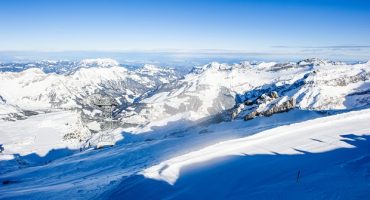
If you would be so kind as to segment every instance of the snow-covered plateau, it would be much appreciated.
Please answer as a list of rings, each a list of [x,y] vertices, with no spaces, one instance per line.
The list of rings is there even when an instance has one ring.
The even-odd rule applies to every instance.
[[[318,59],[308,59],[295,62],[244,62],[232,64],[213,62],[203,66],[197,66],[185,75],[173,69],[148,64],[140,67],[123,66],[115,60],[106,58],[75,61],[46,61],[23,63],[0,63],[0,199],[233,199],[368,199],[370,191],[370,62],[347,63]]]

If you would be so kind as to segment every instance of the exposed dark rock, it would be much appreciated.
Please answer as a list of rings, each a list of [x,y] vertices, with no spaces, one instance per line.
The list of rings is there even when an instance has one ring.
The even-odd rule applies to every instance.
[[[272,91],[269,95],[271,98],[275,99],[279,97],[278,93],[276,91]]]
[[[253,119],[257,116],[258,112],[256,111],[254,111],[250,113],[244,117],[244,120],[247,121]]]
[[[279,105],[276,105],[274,106],[270,109],[261,113],[262,115],[266,116],[270,116],[276,113],[278,113],[285,112],[295,107],[296,105],[296,100],[293,98],[292,98],[288,100]]]
[[[25,116],[29,117],[28,116],[38,115],[40,113],[33,111],[27,110],[23,110],[23,114],[24,112]]]
[[[257,110],[251,112],[244,117],[244,120],[247,121],[253,119],[257,116],[270,116],[277,113],[286,112],[292,109],[296,106],[296,102],[295,98],[292,98],[284,102],[279,105],[276,104],[271,106],[271,108],[266,110],[262,112],[258,112]]]
[[[9,113],[7,117],[3,118],[2,119],[6,121],[10,121],[23,120],[27,118],[23,115],[22,114],[24,113]]]
[[[255,103],[251,100],[246,100],[244,103],[244,105],[249,106],[254,104]]]

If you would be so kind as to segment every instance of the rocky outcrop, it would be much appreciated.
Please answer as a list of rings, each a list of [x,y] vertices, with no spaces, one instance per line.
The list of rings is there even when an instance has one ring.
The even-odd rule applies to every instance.
[[[273,91],[270,93],[270,97],[275,99],[279,97],[278,93],[276,91]]]
[[[246,115],[245,114],[244,120],[248,121],[249,120],[253,119],[258,116],[270,116],[277,113],[286,112],[292,109],[296,106],[296,100],[293,98],[291,98],[285,101],[276,103],[272,103],[272,105],[269,105],[267,109],[264,109],[260,111],[257,109],[253,111]]]
[[[296,105],[296,100],[293,98],[290,99],[284,102],[279,105],[274,105],[272,108],[260,113],[260,115],[266,116],[270,116],[276,113],[286,112],[287,111],[295,107]]]
[[[270,91],[271,92],[263,93],[258,97],[253,100],[252,99],[248,99],[241,103],[237,106],[231,111],[231,119],[239,118],[243,118],[245,120],[249,120],[253,119],[258,116],[270,116],[274,114],[288,111],[296,106],[296,99],[292,97],[284,96],[280,97],[279,93],[276,91]]]
[[[260,114],[256,111],[254,111],[250,113],[244,117],[244,120],[247,121],[253,119],[259,115]]]

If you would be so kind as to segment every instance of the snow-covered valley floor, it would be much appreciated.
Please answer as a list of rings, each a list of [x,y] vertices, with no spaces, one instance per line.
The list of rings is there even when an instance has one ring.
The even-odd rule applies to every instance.
[[[26,168],[0,174],[0,180],[4,183],[0,188],[0,199],[60,199],[64,198],[83,199],[223,199],[357,199],[366,199],[370,190],[370,125],[370,109],[328,116],[314,112],[296,110],[246,122],[238,120],[205,126],[190,127],[181,125],[184,123],[175,122],[138,135],[134,135],[123,132],[125,140],[119,141],[115,147],[98,150],[91,149],[58,159],[45,165]]]
[[[1,173],[8,171],[15,170],[20,167],[26,167],[36,165],[43,163],[49,162],[57,158],[72,154],[79,146],[78,142],[67,141],[63,140],[63,136],[67,133],[72,132],[76,129],[80,128],[78,121],[78,116],[76,112],[66,111],[54,112],[32,116],[25,120],[9,121],[2,121],[0,124],[0,142],[3,146],[4,150],[0,155],[0,161]]]

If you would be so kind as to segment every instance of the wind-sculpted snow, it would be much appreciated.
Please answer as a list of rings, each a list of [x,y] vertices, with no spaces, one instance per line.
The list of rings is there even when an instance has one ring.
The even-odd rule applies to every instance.
[[[180,175],[181,169],[199,163],[205,163],[210,160],[232,155],[245,155],[252,156],[258,154],[301,154],[302,152],[317,153],[328,151],[339,148],[354,148],[342,140],[341,134],[345,133],[350,133],[360,135],[365,134],[370,135],[370,127],[366,126],[366,122],[370,117],[369,109],[368,111],[357,112],[328,117],[291,125],[268,130],[252,136],[218,143],[199,150],[170,159],[144,170],[142,173],[145,177],[165,181],[172,185],[175,184]]]

